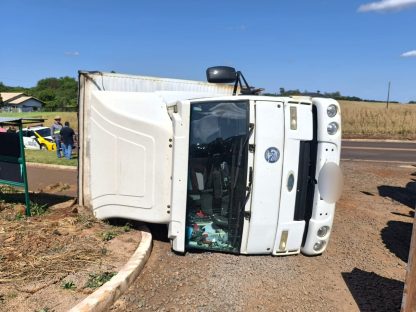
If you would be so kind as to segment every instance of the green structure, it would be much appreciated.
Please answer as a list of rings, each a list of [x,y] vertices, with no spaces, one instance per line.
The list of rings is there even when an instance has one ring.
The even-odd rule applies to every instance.
[[[24,188],[26,209],[26,215],[30,217],[30,200],[29,195],[27,175],[25,155],[24,145],[23,141],[22,128],[24,124],[31,124],[45,121],[42,119],[20,118],[13,117],[4,118],[0,117],[0,125],[3,130],[0,133],[0,184],[4,184],[12,186]]]

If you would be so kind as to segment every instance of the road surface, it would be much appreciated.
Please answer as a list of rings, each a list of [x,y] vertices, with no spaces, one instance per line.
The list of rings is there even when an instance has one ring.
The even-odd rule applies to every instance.
[[[392,142],[381,142],[353,141],[342,141],[341,160],[367,161],[380,162],[387,162],[409,164],[416,164],[416,143]]]

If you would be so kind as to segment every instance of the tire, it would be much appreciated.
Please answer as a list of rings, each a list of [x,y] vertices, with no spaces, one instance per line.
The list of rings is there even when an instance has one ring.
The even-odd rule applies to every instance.
[[[45,145],[46,144],[40,144],[40,150],[46,150],[47,149]]]

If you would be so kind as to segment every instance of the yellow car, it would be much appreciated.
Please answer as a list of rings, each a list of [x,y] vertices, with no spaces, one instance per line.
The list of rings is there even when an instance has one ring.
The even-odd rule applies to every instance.
[[[25,148],[32,149],[45,149],[49,151],[53,151],[56,150],[56,145],[52,138],[50,128],[42,126],[31,127],[22,129],[23,139],[24,144]]]

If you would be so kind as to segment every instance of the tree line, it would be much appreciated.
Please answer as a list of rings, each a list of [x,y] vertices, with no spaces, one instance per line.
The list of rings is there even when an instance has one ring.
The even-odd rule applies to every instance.
[[[282,87],[280,88],[279,89],[279,93],[267,93],[264,95],[279,96],[293,96],[297,95],[312,96],[320,96],[325,97],[332,98],[336,100],[359,101],[366,102],[383,102],[386,100],[379,100],[365,99],[355,96],[348,96],[342,95],[339,91],[333,92],[322,92],[318,90],[318,91],[314,92],[310,92],[306,90],[305,91],[301,91],[298,89],[286,90],[286,89]],[[408,104],[416,104],[416,101],[409,101]],[[391,103],[400,103],[397,101],[388,101]]]
[[[0,81],[0,92],[22,92],[29,96],[32,96],[40,100],[46,104],[42,108],[47,111],[75,111],[78,109],[77,104],[77,100],[78,84],[77,80],[71,77],[64,77],[56,78],[52,77],[39,80],[35,86],[31,88],[27,88],[18,86],[15,87],[6,85]]]

